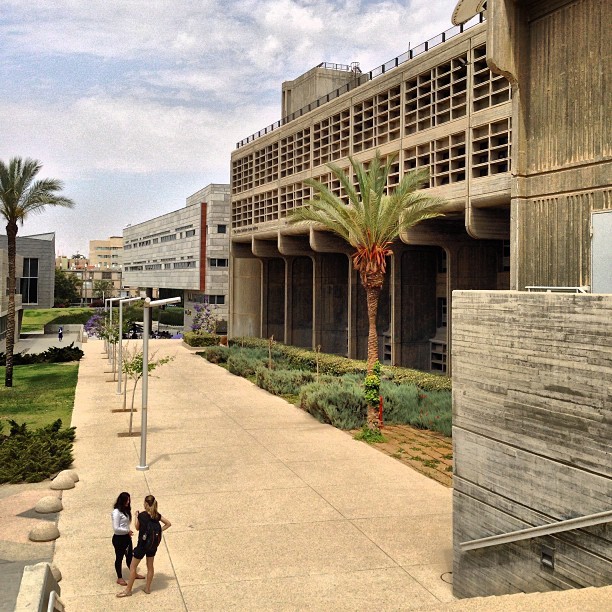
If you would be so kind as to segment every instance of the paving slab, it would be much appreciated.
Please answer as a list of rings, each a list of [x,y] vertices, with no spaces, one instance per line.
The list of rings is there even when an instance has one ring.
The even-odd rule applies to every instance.
[[[71,609],[110,610],[152,609],[156,610],[249,609],[305,610],[412,609],[452,600],[451,587],[439,577],[452,569],[449,551],[451,491],[348,435],[318,421],[300,409],[215,366],[182,347],[180,341],[154,340],[149,345],[159,356],[172,355],[175,360],[156,370],[149,380],[147,455],[149,471],[137,471],[141,439],[116,436],[127,429],[129,414],[109,412],[123,403],[114,386],[105,383],[106,360],[95,340],[84,345],[72,424],[77,426],[74,467],[81,478],[74,489],[63,492],[64,509],[58,522],[62,535],[55,545],[54,560],[63,575],[62,597]],[[138,581],[132,598],[117,600],[110,514],[115,497],[124,489],[131,493],[134,509],[141,509],[143,496],[152,492],[158,499],[160,512],[172,521],[158,553],[152,594],[147,597]],[[133,427],[139,429],[141,392],[137,392]],[[85,561],[82,543],[88,542]]]

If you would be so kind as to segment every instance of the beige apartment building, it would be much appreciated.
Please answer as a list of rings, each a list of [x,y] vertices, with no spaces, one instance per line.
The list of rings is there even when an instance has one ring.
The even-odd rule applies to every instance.
[[[90,240],[89,245],[89,264],[94,267],[100,269],[110,269],[114,267],[120,267],[122,262],[123,240],[123,236],[112,236],[107,239],[99,240]]]
[[[347,245],[329,234],[312,228],[289,226],[285,218],[290,210],[305,204],[312,194],[303,179],[315,178],[341,197],[343,191],[325,164],[332,162],[349,169],[348,155],[367,163],[377,152],[396,157],[388,188],[393,188],[407,171],[424,166],[431,171],[426,191],[446,199],[443,217],[420,224],[393,244],[387,284],[380,301],[378,325],[380,357],[382,362],[450,373],[452,292],[457,289],[523,289],[527,287],[566,286],[587,292],[592,284],[591,231],[593,214],[610,209],[610,117],[597,30],[605,4],[597,0],[576,2],[536,2],[533,14],[544,15],[559,5],[580,16],[569,37],[577,56],[564,57],[565,47],[553,46],[554,54],[527,65],[527,48],[534,58],[545,41],[561,44],[551,28],[525,46],[508,46],[508,22],[503,17],[488,24],[484,12],[364,74],[354,65],[322,64],[282,87],[283,119],[238,143],[232,155],[232,243],[230,334],[274,337],[287,343],[360,358],[366,357],[367,325],[365,295],[349,260]],[[473,15],[483,3],[475,1],[457,8]],[[500,14],[503,1],[488,3]]]

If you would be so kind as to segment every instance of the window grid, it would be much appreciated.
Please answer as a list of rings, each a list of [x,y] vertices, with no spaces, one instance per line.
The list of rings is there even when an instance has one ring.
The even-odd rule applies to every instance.
[[[253,211],[253,207],[252,198],[248,197],[234,202],[232,210],[232,227],[235,228],[243,227],[252,225]]]
[[[279,144],[278,141],[256,151],[255,150],[254,167],[254,186],[257,187],[278,179],[278,168]]]
[[[473,111],[475,112],[499,104],[509,101],[511,96],[510,83],[504,76],[495,74],[489,69],[486,60],[486,45],[481,45],[473,50]]]
[[[404,150],[404,173],[423,167],[428,167],[430,175],[428,187],[439,186],[464,181],[466,177],[466,141],[465,132],[459,132],[449,136],[415,146]]]
[[[310,139],[310,127],[295,133],[285,138],[282,138],[280,142],[280,176],[284,177],[310,169],[310,154],[311,150]]]
[[[350,110],[346,109],[330,117],[324,119],[314,124],[313,151],[313,165],[318,166],[345,157],[349,154],[350,138]]]
[[[467,111],[467,54],[464,54],[406,81],[405,106],[405,135],[412,134],[465,116]]]
[[[253,158],[252,153],[241,158],[233,160],[232,165],[232,193],[235,194],[252,189],[253,185]]]
[[[346,204],[348,204],[348,198],[344,189],[340,181],[337,177],[330,172],[319,176],[314,179],[326,186],[328,190],[332,192],[335,196],[342,200]],[[347,170],[345,168],[345,173]]]
[[[295,183],[293,184],[281,187],[280,194],[280,209],[279,214],[280,218],[285,218],[288,212],[296,208],[303,206],[311,197],[311,189],[301,183]]]
[[[508,172],[510,168],[510,155],[511,151],[510,136],[510,119],[506,118],[499,121],[477,127],[472,129],[472,177],[481,177]]]
[[[278,219],[278,194],[277,190],[273,190],[255,195],[253,198],[253,222],[256,224],[268,221],[273,221]]]

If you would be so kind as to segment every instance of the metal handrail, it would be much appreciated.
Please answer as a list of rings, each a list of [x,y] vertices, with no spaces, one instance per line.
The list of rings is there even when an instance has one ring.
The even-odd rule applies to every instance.
[[[612,521],[612,510],[603,512],[543,525],[473,540],[460,543],[459,548],[463,551],[467,551],[519,541],[566,531],[588,527]]]
[[[572,293],[585,294],[590,292],[590,286],[546,286],[526,286],[525,289],[529,292],[543,292]]]
[[[403,63],[410,60],[461,33],[485,21],[486,17],[484,11],[471,20],[445,31],[389,61],[366,73],[356,73],[354,80],[325,95],[296,111],[236,143],[236,150],[292,121],[330,101],[384,74]],[[331,63],[323,62],[319,66],[331,66]],[[335,66],[343,66],[338,64],[333,64]],[[351,66],[347,67],[352,70]]]

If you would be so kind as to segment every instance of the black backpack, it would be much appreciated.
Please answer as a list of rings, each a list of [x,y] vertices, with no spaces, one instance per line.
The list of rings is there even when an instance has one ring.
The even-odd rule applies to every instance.
[[[149,519],[147,522],[145,532],[142,537],[142,540],[145,552],[151,552],[157,548],[161,541],[161,527],[159,520]]]

